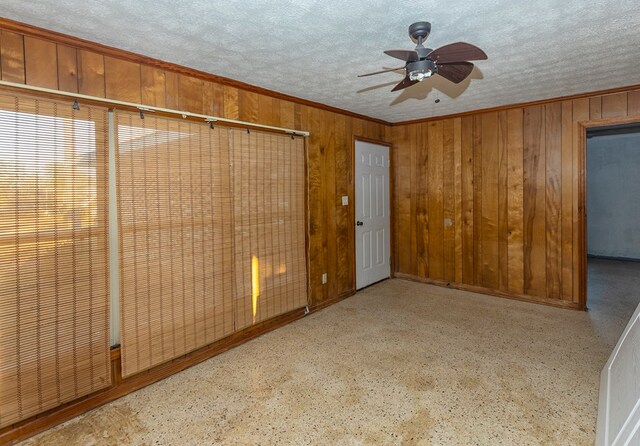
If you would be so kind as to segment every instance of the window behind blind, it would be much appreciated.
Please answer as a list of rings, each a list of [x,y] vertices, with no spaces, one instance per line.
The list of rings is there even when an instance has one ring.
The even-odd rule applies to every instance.
[[[305,151],[303,138],[286,135],[231,129],[233,172],[234,203],[236,303],[236,328],[240,329],[307,305],[305,194]]]
[[[187,353],[244,328],[307,304],[305,241],[305,154],[303,138],[220,127],[211,128],[206,124],[147,115],[142,120],[138,113],[116,112],[118,209],[120,230],[121,309],[123,376],[129,376]]]
[[[79,110],[74,110],[71,102],[0,93],[0,428],[108,386],[110,379],[108,310],[107,180],[107,109],[85,105]]]
[[[308,304],[305,247],[305,151],[303,138],[227,128],[213,128],[197,122],[123,112],[115,112],[116,179],[119,250],[109,253],[108,238],[109,207],[108,192],[108,110],[84,104],[75,111],[71,102],[0,93],[0,429],[110,385],[109,330],[109,264],[119,261],[120,326],[123,376],[127,377],[207,345],[244,328]]]
[[[117,176],[121,277],[121,335],[123,376],[128,376],[187,353],[232,333],[234,329],[233,312],[233,240],[232,211],[227,130],[210,128],[206,125],[189,121],[150,116],[141,119],[138,113],[116,112],[117,153]]]

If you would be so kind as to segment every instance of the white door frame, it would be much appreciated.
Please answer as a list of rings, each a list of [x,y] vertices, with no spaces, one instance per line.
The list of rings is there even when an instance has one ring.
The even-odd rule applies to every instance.
[[[360,137],[354,137],[352,163],[353,187],[353,206],[351,206],[351,221],[353,225],[354,235],[354,242],[353,249],[354,255],[353,266],[354,270],[353,283],[354,290],[360,289],[378,281],[387,278],[393,277],[394,267],[394,233],[393,204],[392,198],[393,194],[393,181],[392,146],[389,142]],[[388,150],[387,183],[388,193],[385,205],[388,217],[388,225],[389,231],[387,247],[388,251],[388,261],[389,271],[386,277],[374,281],[365,285],[359,285],[358,280],[358,254],[357,250],[358,242],[358,227],[356,225],[358,214],[356,195],[356,190],[358,186],[358,180],[356,176],[357,160],[357,152],[356,145],[359,143],[371,144],[384,147]]]
[[[578,275],[578,291],[574,290],[574,296],[577,291],[579,309],[586,309],[588,302],[587,275],[588,271],[587,266],[587,221],[588,217],[587,213],[586,200],[587,188],[586,177],[588,173],[586,165],[587,147],[587,130],[593,128],[635,123],[640,123],[640,121],[637,116],[625,116],[615,118],[605,119],[587,120],[578,122],[579,136],[578,142],[580,149],[578,163],[578,223],[577,227],[578,233],[578,246],[573,248],[578,250],[578,262],[576,274]]]

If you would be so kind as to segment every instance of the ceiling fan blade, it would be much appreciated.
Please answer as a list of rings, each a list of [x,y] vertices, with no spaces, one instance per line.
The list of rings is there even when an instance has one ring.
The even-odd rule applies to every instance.
[[[473,70],[474,66],[471,62],[460,62],[456,63],[445,64],[441,63],[437,65],[437,74],[456,84],[461,82],[468,77]]]
[[[403,70],[406,68],[404,67],[398,67],[400,68],[385,69],[380,71],[364,74],[359,75],[356,77],[364,77],[378,74],[395,71]]]
[[[411,62],[418,61],[419,59],[418,53],[414,50],[409,50],[400,49],[396,50],[387,50],[383,52],[390,56],[404,61]]]
[[[450,63],[474,60],[486,60],[488,57],[484,51],[477,46],[464,42],[458,42],[446,45],[439,48],[430,53],[427,57],[432,60],[438,63]]]
[[[410,80],[408,76],[407,76],[390,91],[395,91],[403,89],[413,85],[419,82],[419,81]]]

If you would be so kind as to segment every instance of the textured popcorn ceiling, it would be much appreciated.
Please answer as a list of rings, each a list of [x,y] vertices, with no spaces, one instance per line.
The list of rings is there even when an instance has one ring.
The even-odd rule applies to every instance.
[[[41,0],[37,1],[3,0],[0,13],[5,17],[230,78],[370,116],[394,122],[555,97],[640,83],[640,10],[637,0],[463,0],[459,1],[355,0],[334,1],[324,0],[259,1],[245,0],[210,1],[200,0]],[[389,91],[402,77],[397,72],[357,79],[357,74],[403,65],[382,53],[386,48],[414,48],[407,32],[408,25],[419,20],[431,21],[433,31],[426,45],[433,48],[456,41],[466,41],[484,48],[490,60],[480,61],[469,79],[457,86],[437,76],[400,92]]]

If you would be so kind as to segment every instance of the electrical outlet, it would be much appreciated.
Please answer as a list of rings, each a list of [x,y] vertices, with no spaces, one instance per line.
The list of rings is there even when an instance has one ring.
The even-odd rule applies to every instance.
[[[349,197],[347,196],[342,196],[342,204],[343,206],[347,206],[349,203]]]
[[[328,278],[327,273],[323,273],[322,276],[322,284],[326,284],[328,280]]]

